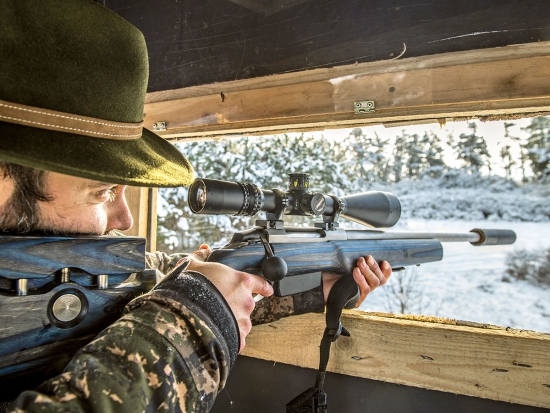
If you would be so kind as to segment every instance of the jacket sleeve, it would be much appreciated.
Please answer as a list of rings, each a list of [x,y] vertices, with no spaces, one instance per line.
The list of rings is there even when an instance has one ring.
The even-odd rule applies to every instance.
[[[81,350],[69,364],[61,375],[46,382],[34,391],[23,392],[12,404],[8,412],[53,412],[58,411],[85,412],[126,412],[130,411],[197,412],[206,412],[210,410],[218,393],[224,385],[237,356],[239,348],[239,337],[237,324],[226,301],[208,279],[197,273],[182,271],[179,266],[176,271],[168,275],[149,293],[136,298],[127,306],[125,315],[103,332],[92,342]]]
[[[283,297],[272,296],[264,298],[257,302],[251,317],[252,324],[256,325],[273,322],[282,318],[294,315],[298,315],[308,313],[323,313],[325,306],[322,285],[308,291]]]
[[[251,317],[252,324],[257,325],[272,322],[288,316],[296,315],[315,312],[320,313],[324,313],[324,298],[322,285],[305,292],[282,297],[273,296],[264,298],[257,302]],[[147,253],[147,264],[149,268],[154,268],[164,273],[172,270],[176,265],[179,260],[186,258],[189,254],[179,253],[169,255],[162,252],[157,252],[153,253]]]

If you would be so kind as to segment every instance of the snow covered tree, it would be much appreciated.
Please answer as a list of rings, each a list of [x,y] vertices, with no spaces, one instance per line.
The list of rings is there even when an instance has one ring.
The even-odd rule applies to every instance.
[[[527,157],[529,158],[532,171],[536,179],[542,179],[550,177],[550,117],[534,117],[529,125],[521,129],[530,132],[526,142],[522,146],[527,152]]]
[[[512,156],[511,147],[510,145],[506,145],[502,147],[501,146],[500,155],[500,156],[502,160],[507,179],[511,179],[512,171],[513,168],[516,164]]]
[[[349,146],[348,158],[351,163],[351,168],[348,174],[356,180],[357,190],[364,191],[374,182],[386,182],[388,175],[388,160],[385,154],[389,140],[381,138],[378,134],[374,133],[373,136],[365,135],[361,128],[354,128],[348,136]]]
[[[433,132],[429,134],[427,132],[421,137],[417,134],[408,134],[404,129],[400,135],[396,136],[392,156],[392,160],[390,168],[396,183],[405,177],[409,179],[417,179],[425,175],[436,177],[440,176],[446,168],[443,158],[443,149],[441,145],[441,139]]]
[[[418,134],[409,135],[404,133],[404,130],[402,135],[406,136],[405,146],[407,154],[406,161],[406,167],[409,180],[417,178],[425,167],[425,152],[421,142]]]
[[[393,176],[393,181],[396,183],[400,182],[403,177],[403,171],[405,167],[407,155],[406,156],[407,144],[407,136],[404,129],[401,134],[396,136],[393,149],[392,156],[392,162],[390,168],[390,170]]]
[[[528,182],[526,170],[528,159],[528,151],[520,143],[519,161],[522,174],[522,182]],[[516,123],[510,123],[506,122],[504,123],[505,133],[505,138],[513,141],[519,143],[521,138],[514,136],[510,133],[510,128],[514,127]],[[505,164],[505,168],[508,178],[508,171]],[[507,162],[512,162],[511,156]],[[513,165],[510,165],[510,176],[511,174],[511,170]],[[502,156],[502,149],[501,151],[501,158]],[[515,166],[518,163],[514,163]]]
[[[432,132],[425,132],[420,143],[424,149],[426,168],[422,171],[422,175],[427,175],[436,178],[440,177],[445,171],[447,167],[443,158],[443,154],[444,150],[441,144],[441,138],[436,134]]]
[[[469,173],[480,172],[483,168],[487,168],[488,172],[491,173],[490,156],[486,142],[484,138],[476,134],[477,130],[477,126],[475,122],[468,123],[468,127],[472,132],[469,134],[461,133],[456,143],[452,138],[450,142],[457,155],[457,159],[462,161]]]

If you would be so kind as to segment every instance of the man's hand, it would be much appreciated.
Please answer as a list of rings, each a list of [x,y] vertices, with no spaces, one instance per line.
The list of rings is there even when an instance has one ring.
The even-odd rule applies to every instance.
[[[265,297],[269,296],[273,294],[273,287],[262,277],[239,271],[234,270],[222,264],[204,261],[208,256],[211,250],[206,246],[201,246],[200,250],[196,251],[190,255],[191,260],[187,269],[191,271],[195,271],[199,272],[211,281],[217,288],[227,301],[238,323],[241,346],[239,352],[244,348],[246,336],[250,333],[252,327],[250,316],[255,306],[255,302],[253,298],[253,294],[259,294]]]
[[[385,284],[390,276],[392,271],[390,264],[386,261],[383,261],[380,266],[377,263],[372,256],[368,255],[368,256],[359,258],[357,261],[357,265],[353,271],[353,277],[359,288],[360,292],[360,297],[356,305],[356,309],[364,301],[367,295],[377,287]],[[326,272],[322,273],[324,299],[326,304],[331,288],[342,275]]]

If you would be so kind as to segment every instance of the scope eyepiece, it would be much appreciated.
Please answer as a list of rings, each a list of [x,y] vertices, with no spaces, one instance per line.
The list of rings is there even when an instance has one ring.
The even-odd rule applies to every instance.
[[[188,200],[189,206],[192,212],[196,214],[200,214],[203,210],[206,204],[206,186],[203,180],[197,178],[192,184],[189,190],[188,195]]]

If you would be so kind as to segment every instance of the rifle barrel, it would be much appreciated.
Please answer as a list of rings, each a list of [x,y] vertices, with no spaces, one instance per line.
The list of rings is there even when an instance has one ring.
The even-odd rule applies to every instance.
[[[348,239],[436,239],[442,242],[469,242],[475,246],[484,245],[506,245],[513,244],[516,239],[516,235],[513,231],[505,229],[474,229],[467,233],[426,232],[391,232],[368,230],[347,229],[346,231]]]

